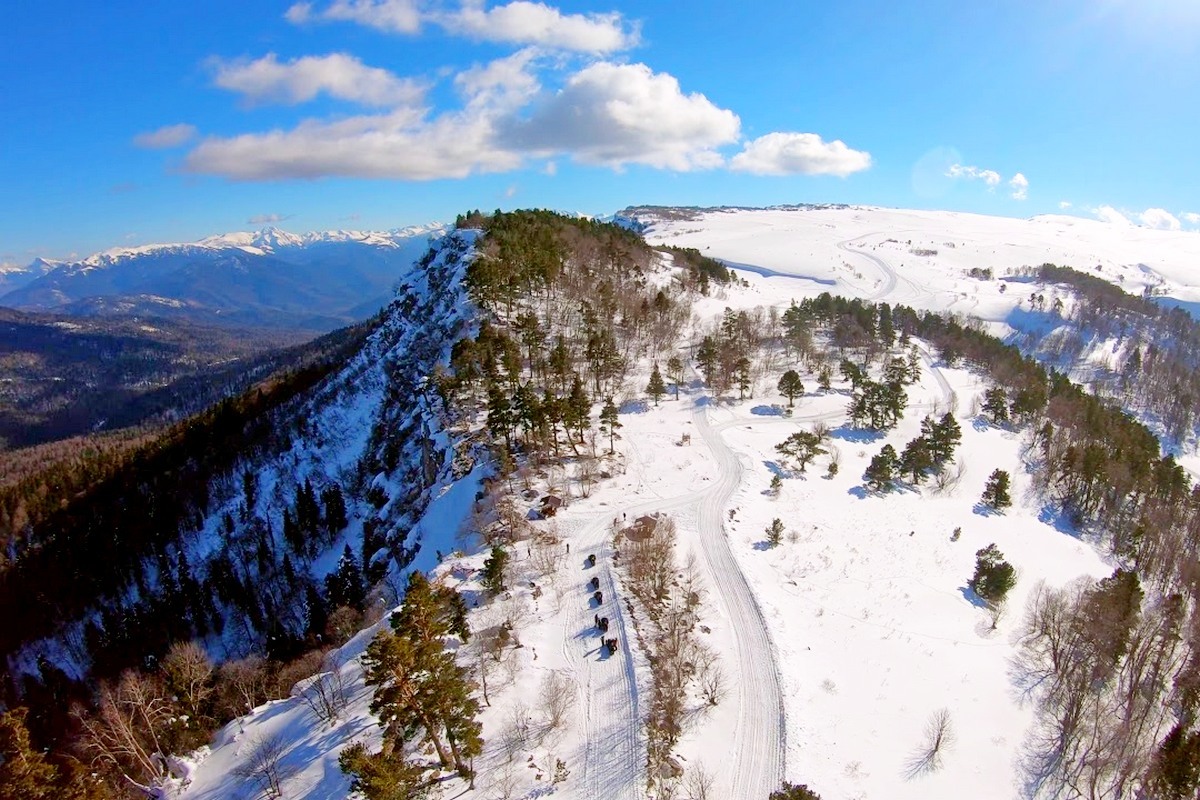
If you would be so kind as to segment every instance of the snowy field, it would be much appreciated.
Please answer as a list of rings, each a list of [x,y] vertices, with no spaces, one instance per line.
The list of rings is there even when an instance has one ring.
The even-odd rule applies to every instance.
[[[714,780],[709,797],[764,800],[783,778],[808,785],[828,800],[846,798],[1021,797],[1023,747],[1033,711],[1016,690],[1010,672],[1025,601],[1040,581],[1056,586],[1113,572],[1091,545],[1056,525],[1030,490],[1021,437],[975,416],[985,386],[973,372],[948,368],[926,357],[920,382],[908,388],[909,407],[899,427],[880,439],[844,427],[849,387],[835,380],[831,393],[816,392],[816,375],[801,374],[808,391],[788,417],[774,387],[778,373],[763,376],[749,399],[714,401],[697,382],[686,386],[680,398],[625,403],[611,471],[584,496],[576,483],[558,516],[533,524],[561,541],[556,568],[541,578],[546,559],[530,546],[515,546],[512,591],[490,602],[481,598],[479,544],[459,536],[474,491],[453,487],[430,509],[421,561],[477,603],[470,620],[478,632],[510,619],[521,645],[487,666],[490,704],[482,713],[486,745],[474,791],[455,778],[444,786],[444,797],[604,799],[644,796],[647,666],[613,559],[613,521],[662,511],[678,526],[677,562],[694,555],[703,583],[701,639],[718,653],[728,691],[715,708],[692,696],[678,752],[685,776],[704,771]],[[1200,262],[1200,238],[1058,217],[1022,221],[930,212],[842,209],[815,211],[712,212],[691,220],[655,223],[649,241],[696,247],[706,254],[745,266],[748,285],[702,301],[697,313],[786,303],[824,291],[972,315],[1009,327],[1032,287],[969,278],[970,268],[1006,269],[1047,262],[1094,270],[1134,292],[1148,286],[1183,301],[1200,301],[1188,264]],[[356,660],[372,633],[366,630],[340,652],[354,699],[338,724],[323,728],[295,698],[270,704],[224,729],[212,754],[194,766],[185,798],[253,798],[257,789],[229,778],[256,742],[280,730],[287,739],[287,798],[342,798],[347,790],[335,760],[340,747],[360,739],[379,746]],[[957,485],[875,495],[862,488],[863,469],[886,442],[901,450],[927,414],[953,411],[964,432],[955,460],[963,465]],[[1019,573],[1005,614],[996,620],[966,589],[978,550],[994,542]],[[820,456],[803,475],[787,472],[778,497],[767,490],[778,463],[775,444],[820,422],[829,427],[840,470],[828,477],[830,455]],[[929,719],[947,709],[952,733],[940,770],[915,775],[912,767]],[[1012,474],[1014,506],[1002,514],[984,514],[977,504],[987,476],[998,467]],[[542,699],[555,673],[569,681],[568,710],[553,727]],[[611,619],[620,646],[611,658],[602,652],[593,617],[601,611]],[[782,544],[768,547],[764,530],[777,517],[787,528]],[[586,581],[599,577],[605,601],[596,607]],[[468,644],[461,662],[479,667],[486,659]],[[570,777],[551,786],[555,761],[563,760]],[[459,550],[434,569],[428,554]],[[629,381],[638,390],[647,382],[643,373]]]

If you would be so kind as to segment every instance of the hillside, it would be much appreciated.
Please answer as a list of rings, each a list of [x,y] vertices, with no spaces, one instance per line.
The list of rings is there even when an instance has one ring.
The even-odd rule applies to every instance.
[[[184,757],[135,763],[88,737],[101,762],[182,797],[335,797],[397,785],[448,797],[763,797],[791,780],[827,797],[1063,797],[1195,792],[1183,766],[1196,750],[1195,509],[1191,478],[1132,415],[1072,383],[1069,375],[1103,387],[1092,349],[1048,351],[1051,334],[1094,326],[1096,289],[1072,274],[1036,269],[1051,259],[1068,266],[1077,243],[1042,244],[1035,222],[833,207],[631,213],[651,243],[696,246],[697,250],[651,247],[627,229],[537,212],[460,217],[459,229],[433,248],[363,343],[276,399],[248,397],[198,426],[178,452],[219,433],[180,503],[151,510],[181,533],[109,514],[87,536],[147,534],[144,563],[129,555],[94,599],[54,597],[60,617],[9,635],[9,664],[32,696],[91,668],[119,691],[145,684],[170,709],[182,704],[175,668],[147,666],[147,652],[179,664],[172,641],[195,639],[212,659],[234,661],[205,677],[200,719],[221,727],[210,745]],[[87,508],[71,500],[69,513],[35,521],[27,553],[50,555]],[[1100,271],[1138,292],[1106,299],[1154,325],[1121,252]],[[1192,290],[1164,247],[1154,269],[1180,299]],[[179,756],[208,731],[190,726],[164,737]],[[943,249],[894,229],[920,219]],[[982,324],[940,312],[981,308]],[[217,613],[202,614],[193,593],[217,599]],[[985,236],[1011,241],[986,253]]]

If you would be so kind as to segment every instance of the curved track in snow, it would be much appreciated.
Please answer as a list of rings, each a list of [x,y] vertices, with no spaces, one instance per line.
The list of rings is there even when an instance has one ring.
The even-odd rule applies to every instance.
[[[719,608],[727,619],[736,646],[737,664],[728,664],[731,691],[723,702],[737,704],[737,721],[729,746],[729,756],[724,763],[707,765],[715,771],[720,796],[753,798],[766,797],[778,788],[783,777],[786,746],[786,729],[780,680],[765,620],[747,581],[735,559],[724,526],[724,510],[741,482],[743,469],[740,461],[709,423],[706,407],[698,404],[694,413],[695,426],[716,460],[720,471],[719,481],[700,500],[698,519],[700,551],[707,566]]]
[[[883,281],[879,288],[863,299],[869,300],[881,300],[894,292],[898,282],[898,276],[894,269],[878,256],[852,246],[860,240],[878,234],[869,234],[852,239],[840,242],[836,245],[839,250],[868,260],[883,273]]]

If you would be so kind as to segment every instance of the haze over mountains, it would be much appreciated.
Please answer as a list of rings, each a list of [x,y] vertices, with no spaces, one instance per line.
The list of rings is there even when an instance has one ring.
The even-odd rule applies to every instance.
[[[254,233],[232,233],[209,237],[197,242],[111,249],[77,261],[58,262],[38,259],[23,268],[9,268],[0,275],[0,305],[27,311],[52,312],[82,316],[138,315],[170,318],[226,327],[268,327],[321,333],[368,317],[392,299],[397,279],[443,230],[443,226],[432,225],[385,232],[331,231],[299,236],[270,226]]]

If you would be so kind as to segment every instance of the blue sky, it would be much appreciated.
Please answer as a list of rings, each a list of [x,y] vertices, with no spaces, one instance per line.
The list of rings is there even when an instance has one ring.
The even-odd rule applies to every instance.
[[[40,1],[11,7],[0,42],[0,183],[6,196],[0,221],[0,263],[81,254],[113,246],[191,239],[273,223],[290,230],[390,228],[453,217],[460,210],[541,206],[596,214],[644,203],[692,205],[838,202],[959,210],[1015,216],[1065,212],[1183,230],[1199,229],[1200,5],[1192,0],[1058,0],[1054,2],[744,2],[484,2],[480,0],[340,0],[173,3]]]

